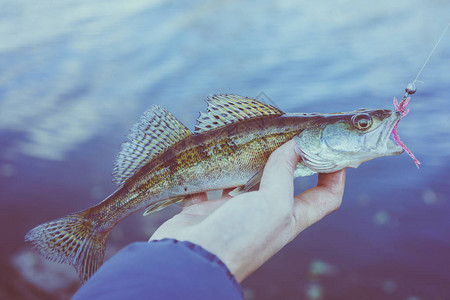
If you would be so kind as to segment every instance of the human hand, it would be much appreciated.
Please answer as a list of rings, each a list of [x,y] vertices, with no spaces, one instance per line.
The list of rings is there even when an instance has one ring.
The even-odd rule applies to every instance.
[[[294,141],[289,141],[272,153],[265,167],[259,190],[238,195],[232,198],[228,194],[229,190],[224,190],[222,198],[214,201],[207,201],[206,193],[197,194],[184,201],[182,212],[167,221],[158,228],[149,240],[156,240],[166,238],[171,238],[179,240],[186,240],[199,245],[218,256],[235,276],[238,281],[242,281],[306,228],[318,221],[328,214],[338,209],[341,203],[345,184],[345,169],[334,173],[324,174],[319,174],[317,186],[306,191],[294,197],[293,190],[294,171],[299,159]]]

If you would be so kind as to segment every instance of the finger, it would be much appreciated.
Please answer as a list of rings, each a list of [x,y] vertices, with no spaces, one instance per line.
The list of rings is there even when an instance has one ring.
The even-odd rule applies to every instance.
[[[188,195],[183,201],[182,204],[183,208],[186,208],[192,205],[207,201],[207,195],[204,191],[204,193],[200,193]]]
[[[345,185],[345,169],[336,172],[325,174],[326,173],[319,174],[317,186],[306,191],[294,198],[294,215],[297,225],[297,233],[317,222],[325,216],[339,208],[341,204]]]
[[[222,199],[228,199],[233,198],[228,194],[236,188],[227,188],[229,189],[224,189],[222,192]]]
[[[336,172],[330,173],[322,173],[318,174],[318,186],[324,187],[331,193],[341,197],[343,196],[345,184],[345,177],[346,169],[342,169],[342,170]]]
[[[180,215],[189,216],[194,216],[195,218],[199,218],[199,216],[204,216],[205,218],[211,214],[216,210],[222,206],[227,202],[227,200],[221,199],[216,199],[218,200],[211,201],[207,201],[195,204],[189,206],[184,208],[180,214]]]
[[[278,148],[271,154],[265,167],[259,190],[271,195],[271,197],[282,198],[289,197],[291,200],[293,196],[293,187],[294,171],[300,158],[295,149],[296,146],[294,141],[289,141]]]

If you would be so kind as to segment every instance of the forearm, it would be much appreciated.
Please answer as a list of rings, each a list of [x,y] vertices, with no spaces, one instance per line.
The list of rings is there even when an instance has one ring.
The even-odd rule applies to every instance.
[[[242,299],[241,288],[223,262],[213,254],[190,242],[179,242],[175,240],[166,239],[149,243],[134,243],[122,250],[103,265],[79,290],[72,299],[142,299],[146,298],[159,299]]]
[[[294,231],[292,216],[288,211],[273,210],[268,207],[264,207],[261,193],[257,192],[247,193],[245,200],[238,197],[233,198],[219,210],[215,211],[209,218],[200,224],[186,236],[186,239],[200,245],[209,251],[216,254],[229,268],[239,282],[243,280],[250,274],[258,268],[289,242]],[[243,220],[251,220],[251,222],[246,222]],[[254,207],[250,211],[248,207]],[[272,199],[273,202],[278,199]]]

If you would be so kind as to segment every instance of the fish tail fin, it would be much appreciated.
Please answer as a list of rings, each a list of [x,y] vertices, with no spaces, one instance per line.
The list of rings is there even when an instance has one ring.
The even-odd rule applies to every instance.
[[[86,217],[88,209],[79,213],[71,214],[61,218],[41,224],[28,232],[25,237],[25,241],[31,242],[35,250],[48,259],[58,262],[73,265],[78,272],[80,280],[84,282],[89,279],[96,270],[102,265],[104,256],[106,237],[110,231],[97,231],[91,218]]]

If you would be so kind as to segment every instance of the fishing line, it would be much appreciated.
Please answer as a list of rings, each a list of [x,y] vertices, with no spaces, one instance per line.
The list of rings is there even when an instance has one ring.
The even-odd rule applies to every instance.
[[[410,95],[414,94],[416,91],[416,85],[415,87],[416,82],[421,82],[418,79],[422,72],[424,68],[427,64],[431,57],[434,53],[435,50],[443,38],[447,31],[450,26],[450,22],[449,22],[435,45],[431,51],[425,62],[422,66],[419,72],[414,80],[410,83],[409,83],[405,89],[405,94],[402,99],[405,99]]]

